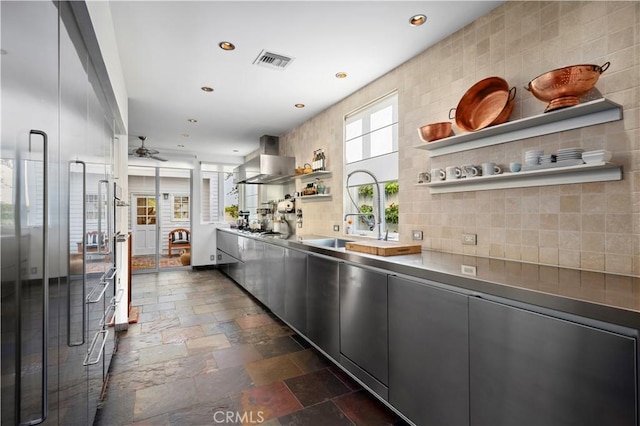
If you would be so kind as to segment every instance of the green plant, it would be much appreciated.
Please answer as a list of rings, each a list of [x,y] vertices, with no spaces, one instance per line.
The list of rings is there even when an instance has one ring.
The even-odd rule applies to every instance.
[[[368,185],[363,185],[358,188],[358,194],[363,197],[368,198],[372,197],[373,195],[373,186],[370,184],[366,184]]]
[[[392,203],[391,204],[391,205],[385,208],[385,219],[386,223],[395,224],[397,224],[399,219],[398,218],[398,204]]]
[[[384,190],[385,188],[385,194],[388,195],[392,195],[398,193],[399,187],[398,181],[395,181],[391,182],[385,183]]]
[[[235,205],[227,206],[225,208],[225,213],[229,213],[230,216],[234,219],[238,218],[239,214],[238,207],[238,205],[234,204]]]

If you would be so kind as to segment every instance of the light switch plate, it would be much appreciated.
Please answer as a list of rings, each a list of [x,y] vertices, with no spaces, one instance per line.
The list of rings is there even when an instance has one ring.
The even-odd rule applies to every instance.
[[[339,232],[340,227],[338,226],[340,225],[333,225],[333,231],[338,232]]]
[[[423,231],[417,230],[413,230],[412,233],[412,240],[423,240]]]

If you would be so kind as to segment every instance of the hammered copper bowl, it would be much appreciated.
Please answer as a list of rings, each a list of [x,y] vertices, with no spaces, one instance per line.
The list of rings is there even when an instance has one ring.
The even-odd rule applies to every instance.
[[[455,109],[455,120],[458,127],[466,131],[476,131],[491,126],[504,123],[508,120],[513,109],[516,90],[515,86],[509,89],[508,83],[503,79],[499,77],[488,77],[476,83],[463,95],[456,108],[450,111],[450,116]]]
[[[420,138],[423,142],[430,142],[441,139],[452,135],[452,124],[449,122],[440,122],[438,123],[434,123],[423,126],[418,129],[418,133]]]
[[[579,98],[588,92],[594,87],[598,80],[600,75],[609,68],[611,62],[607,62],[601,66],[590,64],[570,66],[553,70],[545,73],[535,78],[529,82],[525,89],[529,91],[538,99],[548,103],[545,112],[551,111],[557,109],[576,105],[580,103]]]

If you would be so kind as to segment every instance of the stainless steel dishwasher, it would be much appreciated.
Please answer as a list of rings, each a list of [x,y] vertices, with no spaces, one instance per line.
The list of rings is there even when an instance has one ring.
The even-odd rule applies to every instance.
[[[388,321],[387,298],[387,274],[370,269],[341,263],[339,268],[340,322],[340,363],[379,395],[388,400]]]

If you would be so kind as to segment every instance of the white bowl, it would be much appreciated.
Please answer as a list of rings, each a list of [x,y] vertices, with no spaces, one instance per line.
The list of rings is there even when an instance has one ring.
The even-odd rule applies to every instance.
[[[582,153],[582,159],[587,163],[593,163],[606,162],[610,160],[612,156],[612,152],[605,150],[594,151],[586,152]]]

